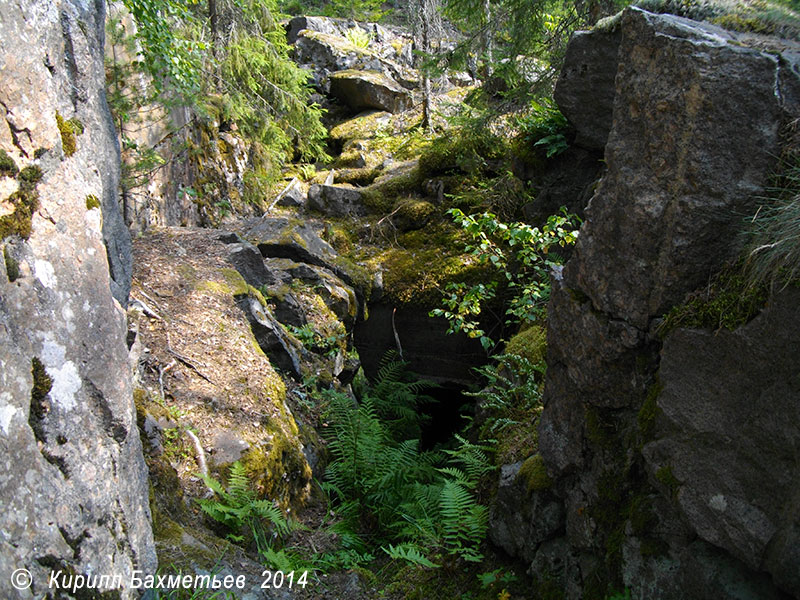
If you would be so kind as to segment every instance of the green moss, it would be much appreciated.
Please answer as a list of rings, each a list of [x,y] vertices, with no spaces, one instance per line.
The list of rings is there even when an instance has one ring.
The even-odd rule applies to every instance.
[[[29,239],[32,228],[32,218],[33,214],[39,207],[39,196],[34,186],[21,185],[19,190],[10,195],[8,199],[13,205],[15,209],[13,213],[0,217],[0,239],[4,239],[12,235],[17,235],[25,239]]]
[[[323,239],[327,242],[339,253],[347,253],[353,249],[356,239],[352,232],[353,227],[347,227],[337,224],[331,223],[327,223],[322,235]]]
[[[357,169],[365,167],[365,159],[361,152],[355,149],[348,149],[341,153],[336,159],[334,166],[338,169],[352,168]],[[342,181],[342,174],[337,171],[337,181]]]
[[[33,357],[31,361],[31,373],[33,381],[31,391],[30,408],[28,421],[31,428],[37,441],[46,441],[46,436],[43,420],[51,408],[46,398],[52,388],[52,380],[47,373],[45,367],[37,357]],[[66,472],[62,468],[62,472]]]
[[[307,485],[311,478],[311,471],[298,445],[291,442],[285,433],[277,428],[270,431],[271,438],[270,442],[253,448],[244,455],[242,463],[260,498],[275,500],[284,507],[291,506],[296,507],[304,502],[308,493]],[[284,477],[288,472],[292,477]],[[298,434],[295,426],[294,436]],[[287,414],[285,420],[291,419]]]
[[[542,456],[539,454],[535,454],[527,459],[522,465],[519,472],[519,476],[523,477],[529,494],[535,491],[542,491],[550,488],[553,482],[547,473]]]
[[[232,290],[228,285],[217,281],[207,280],[209,281],[201,281],[196,284],[195,288],[199,291],[210,292],[211,294],[222,295],[232,295]]]
[[[34,159],[38,159],[45,155],[49,149],[42,147],[39,148],[37,148],[34,152]]]
[[[653,437],[656,418],[660,410],[657,404],[657,400],[663,389],[663,385],[659,382],[655,382],[649,389],[645,400],[642,404],[637,416],[637,420],[642,439],[644,441],[650,441]]]
[[[138,413],[142,413],[145,411],[148,398],[147,392],[143,388],[137,387],[133,391],[133,397],[135,406]]]
[[[20,277],[19,263],[12,255],[7,244],[3,249],[3,253],[6,270],[6,272],[9,282],[13,282]]]
[[[82,135],[84,132],[84,126],[81,121],[76,118],[72,118],[67,121],[76,135]]]
[[[450,132],[445,136],[436,139],[424,150],[419,160],[419,168],[423,178],[428,178],[449,173],[461,173],[473,175],[485,173],[489,168],[490,163],[506,158],[507,145],[504,139],[484,129],[474,130],[463,129]]]
[[[193,284],[197,281],[197,274],[196,269],[192,266],[185,263],[181,263],[176,266],[175,270],[177,273],[186,283]]]
[[[722,27],[738,31],[781,36],[790,39],[796,39],[800,33],[800,14],[783,3],[770,0],[749,1],[745,0],[730,0],[726,2],[717,2],[690,0],[638,0],[635,5],[652,12],[673,14],[700,21],[708,21]]]
[[[606,33],[614,33],[619,29],[622,19],[622,10],[618,13],[599,20],[593,27],[594,30]]]
[[[348,79],[355,78],[366,81],[374,85],[383,85],[389,87],[396,87],[396,84],[383,73],[381,71],[373,70],[351,69],[346,69],[329,74],[329,79]]]
[[[76,152],[77,148],[76,131],[73,121],[64,119],[59,112],[56,112],[56,119],[62,142],[62,146],[65,156],[70,157]],[[83,128],[81,126],[80,133],[83,133]]]
[[[15,177],[19,171],[12,157],[7,154],[6,151],[0,148],[0,177],[4,176],[7,177]]]
[[[678,328],[700,328],[716,330],[723,328],[733,330],[746,323],[756,316],[765,305],[769,295],[767,284],[751,285],[744,274],[742,263],[723,268],[707,287],[694,293],[684,304],[675,307],[668,312],[658,330],[659,335],[663,338],[670,332]]]
[[[392,116],[387,112],[373,112],[366,114],[362,114],[352,118],[337,125],[330,130],[330,138],[335,141],[344,142],[359,139],[367,139],[373,137],[388,120]]]
[[[564,600],[565,596],[565,591],[556,578],[549,573],[545,572],[537,577],[535,584],[535,589],[536,593],[535,597],[541,600]]]
[[[33,381],[33,385],[31,393],[32,402],[40,403],[52,389],[52,380],[47,373],[45,367],[37,357],[33,357],[31,363],[31,370]]]
[[[585,405],[585,427],[586,437],[597,447],[603,449],[608,449],[613,447],[617,441],[616,434],[617,432],[613,422],[605,416],[602,410],[592,405]]]
[[[263,306],[269,306],[264,296],[261,291],[254,287],[248,284],[247,287],[247,293],[250,297],[255,299]]]
[[[670,491],[672,498],[675,499],[679,490],[681,483],[674,475],[671,465],[667,465],[660,468],[655,472],[655,476],[658,481],[667,487]]]
[[[101,206],[100,202],[96,195],[90,194],[86,196],[85,201],[86,209],[88,210],[99,209]]]
[[[305,37],[329,46],[334,49],[337,53],[352,54],[357,54],[365,57],[374,56],[374,53],[365,48],[355,45],[343,37],[310,30],[306,30],[301,34]]]
[[[42,178],[43,174],[40,167],[36,165],[31,165],[24,168],[19,174],[19,179],[25,184],[32,186],[36,185]]]
[[[224,268],[220,271],[234,296],[239,296],[248,295],[250,288],[240,273],[236,269],[230,268]]]
[[[508,354],[513,354],[526,359],[533,364],[537,364],[543,361],[545,357],[547,338],[546,330],[542,327],[537,325],[533,325],[513,336],[506,345],[504,352]]]
[[[431,203],[427,201],[414,198],[404,198],[396,202],[393,211],[393,220],[400,229],[405,231],[420,229],[425,226],[434,215],[436,211],[435,207]]]
[[[381,213],[388,213],[399,198],[420,191],[422,179],[418,168],[412,167],[402,172],[396,173],[390,173],[381,177],[370,186],[362,190],[362,199],[365,205],[374,212]]]

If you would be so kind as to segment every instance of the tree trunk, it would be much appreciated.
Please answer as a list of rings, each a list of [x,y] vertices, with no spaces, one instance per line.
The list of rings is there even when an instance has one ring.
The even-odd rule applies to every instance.
[[[212,71],[214,75],[214,85],[216,90],[220,92],[221,86],[221,74],[220,70],[221,56],[221,35],[219,21],[219,14],[217,4],[217,0],[208,0],[208,14],[211,39],[211,52],[213,60],[213,64]]]
[[[421,28],[423,60],[421,67],[423,103],[422,104],[422,127],[429,132],[433,129],[430,116],[431,110],[431,88],[430,79],[427,68],[424,61],[427,61],[431,50],[430,43],[430,21],[433,15],[430,13],[433,9],[426,0],[420,0],[422,11],[422,21]]]
[[[487,78],[492,76],[493,72],[493,37],[491,29],[491,9],[490,0],[483,0],[483,13],[485,25],[484,38],[484,48],[486,64],[486,70]]]

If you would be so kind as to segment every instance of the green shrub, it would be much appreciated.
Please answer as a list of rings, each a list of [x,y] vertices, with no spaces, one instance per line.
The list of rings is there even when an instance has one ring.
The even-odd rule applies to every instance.
[[[449,332],[459,331],[479,340],[488,353],[496,344],[480,326],[479,318],[486,303],[495,298],[501,283],[509,293],[510,297],[505,312],[507,323],[530,323],[542,317],[550,292],[550,271],[562,264],[555,248],[573,244],[577,240],[576,217],[562,209],[562,214],[551,216],[541,229],[522,223],[503,223],[492,213],[468,216],[458,209],[450,209],[453,219],[472,237],[472,243],[465,249],[477,260],[491,267],[498,275],[497,279],[468,286],[463,283],[450,283],[446,288],[443,300],[444,308],[436,308],[429,314],[446,318],[450,323]]]

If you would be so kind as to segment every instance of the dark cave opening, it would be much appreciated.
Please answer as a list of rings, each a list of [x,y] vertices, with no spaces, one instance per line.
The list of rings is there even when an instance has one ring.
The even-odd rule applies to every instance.
[[[418,406],[420,411],[426,418],[421,425],[420,450],[429,450],[439,447],[448,447],[454,439],[454,435],[464,430],[468,423],[468,418],[474,416],[475,410],[475,398],[464,394],[470,390],[468,386],[452,383],[443,383],[427,389],[422,394],[430,399]]]

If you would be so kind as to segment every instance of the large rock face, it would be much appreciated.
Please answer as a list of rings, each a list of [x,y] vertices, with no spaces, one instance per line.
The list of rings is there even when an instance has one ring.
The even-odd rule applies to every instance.
[[[774,299],[771,306],[750,323],[734,331],[677,330],[665,339],[658,376],[663,390],[658,397],[657,436],[642,449],[648,469],[653,475],[668,468],[677,481],[676,500],[684,517],[701,538],[731,553],[753,569],[764,568],[774,576],[776,582],[796,594],[800,593],[800,523],[790,515],[800,514],[797,478],[800,473],[795,449],[800,443],[800,375],[797,358],[800,353],[800,291],[788,288]]]
[[[797,541],[798,419],[797,294],[776,298],[766,313],[734,334],[676,330],[663,343],[655,331],[661,317],[741,251],[739,231],[743,216],[754,213],[781,150],[781,126],[797,116],[797,75],[790,67],[795,49],[767,50],[769,42],[755,47],[743,36],[676,17],[651,14],[635,8],[625,10],[615,30],[580,34],[568,58],[558,99],[588,147],[600,143],[604,123],[611,125],[604,151],[607,170],[591,199],[576,250],[554,287],[550,308],[547,387],[540,431],[540,451],[555,485],[546,493],[559,495],[565,506],[562,536],[542,542],[530,563],[535,574],[561,577],[567,597],[602,598],[608,589],[630,588],[636,598],[682,598],[690,588],[697,598],[776,598],[799,595]],[[583,113],[566,91],[598,79],[611,96],[598,103],[612,114]],[[553,573],[552,547],[567,548]]]
[[[412,97],[410,93],[401,87],[393,80],[379,71],[363,70],[343,70],[330,75],[330,93],[335,97],[357,111],[372,109],[387,111],[391,113],[401,112],[410,108],[412,104]]]
[[[105,100],[103,60],[104,4],[63,0],[43,3],[34,0],[0,4],[0,102],[5,122],[0,129],[0,142],[6,166],[0,177],[0,215],[4,261],[0,261],[0,474],[0,578],[6,597],[30,598],[30,591],[14,591],[8,583],[14,569],[24,568],[32,572],[34,597],[44,597],[50,571],[88,575],[119,575],[124,583],[136,569],[151,573],[156,567],[149,512],[147,476],[133,410],[124,313],[113,297],[125,303],[130,285],[130,241],[117,206],[119,153]],[[131,599],[135,594],[127,589],[120,596]]]

